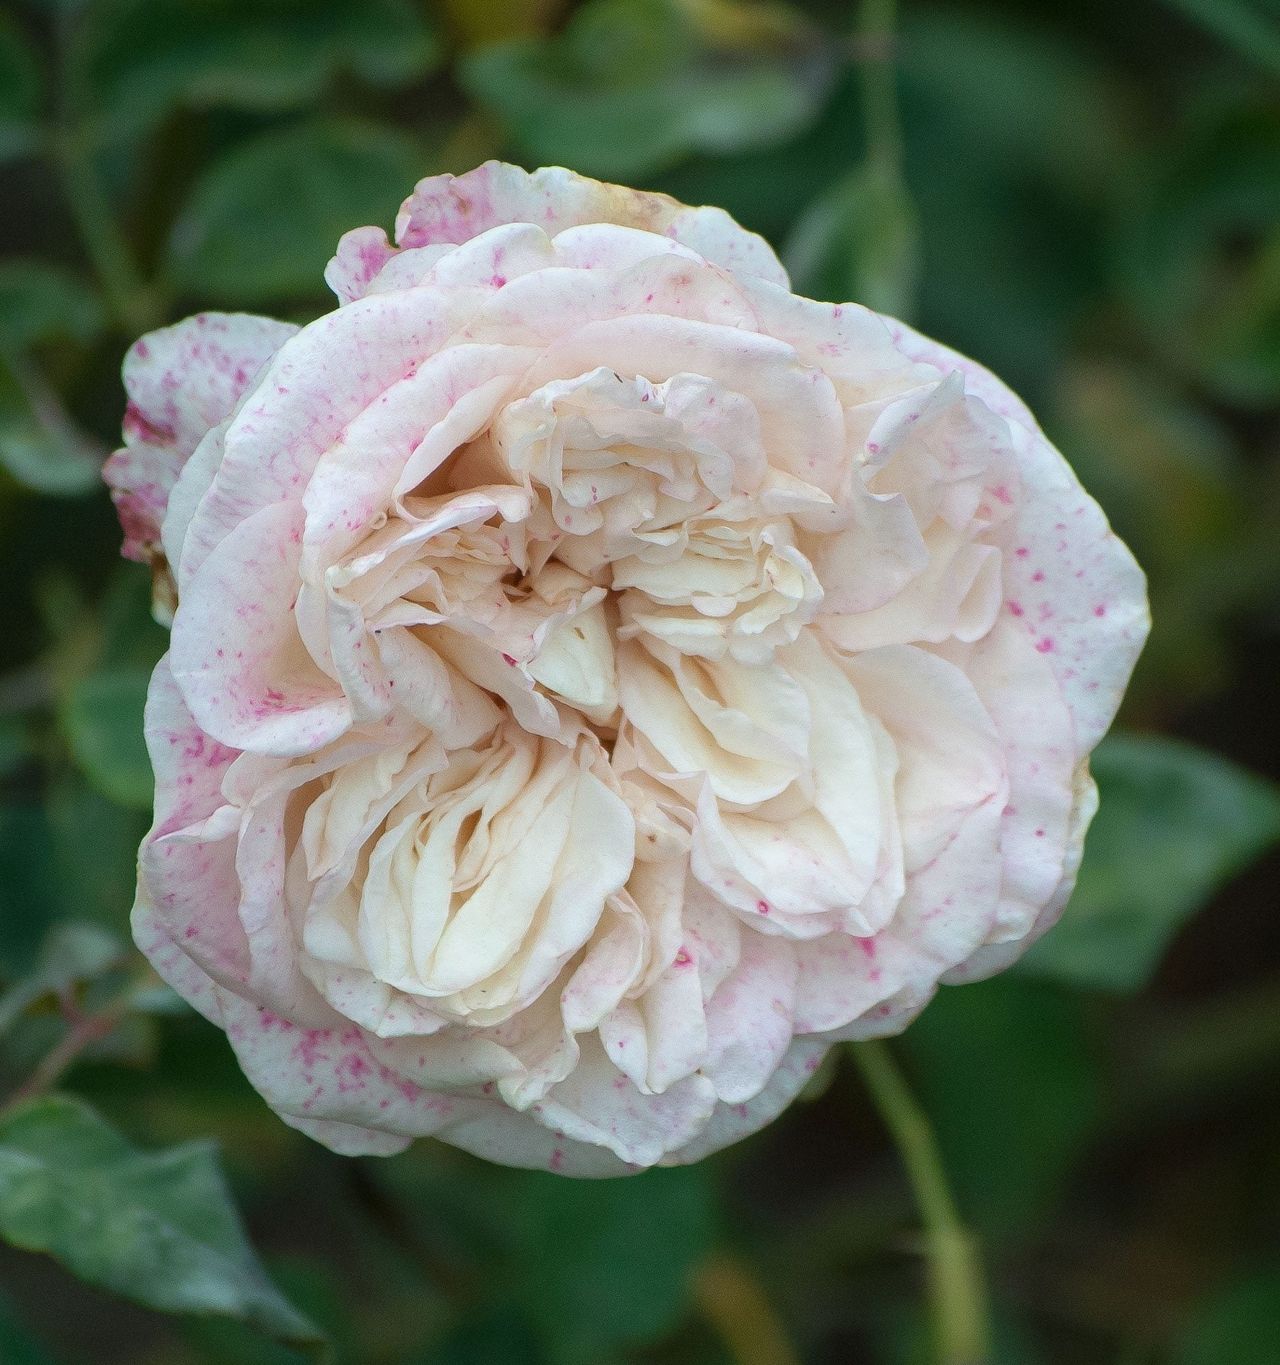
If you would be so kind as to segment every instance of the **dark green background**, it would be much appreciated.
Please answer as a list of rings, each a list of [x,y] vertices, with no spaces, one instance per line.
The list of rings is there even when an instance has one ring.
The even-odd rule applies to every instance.
[[[1280,916],[1276,886],[1280,736],[1280,6],[1270,0],[899,1],[751,5],[733,0],[25,0],[0,12],[0,1095],[17,1088],[83,1016],[110,1018],[58,1084],[95,1107],[138,1153],[75,1105],[53,1102],[0,1122],[0,1233],[60,1259],[0,1247],[0,1362],[78,1365],[267,1365],[301,1358],[282,1345],[297,1321],[253,1265],[207,1151],[170,1148],[212,1134],[255,1248],[275,1283],[353,1365],[910,1364],[929,1361],[917,1219],[896,1156],[846,1056],[768,1131],[695,1168],[591,1185],[492,1168],[433,1144],[388,1161],[343,1161],[290,1132],[253,1095],[217,1031],[135,983],[140,961],[126,946],[135,846],[148,821],[140,697],[164,636],[147,618],[145,571],[117,563],[118,532],[96,466],[118,437],[122,351],[139,331],[210,305],[306,318],[329,306],[320,273],[343,229],[390,219],[417,177],[498,156],[553,163],[723,206],[778,245],[803,291],[885,307],[992,366],[1027,398],[1149,572],[1156,625],[1115,736],[1096,763],[1105,799],[1065,924],[1005,978],[943,993],[895,1048],[933,1122],[963,1215],[980,1236],[994,1295],[1000,1365],[1271,1365],[1280,1360]],[[126,1246],[124,1194],[218,1247],[218,1265],[157,1249],[154,1219]],[[164,1315],[75,1280],[64,1265],[157,1304],[224,1308],[223,1316]],[[21,1206],[33,1151],[48,1159],[48,1206]]]

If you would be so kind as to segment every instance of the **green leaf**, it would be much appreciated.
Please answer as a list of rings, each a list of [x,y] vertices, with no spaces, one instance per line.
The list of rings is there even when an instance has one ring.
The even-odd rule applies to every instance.
[[[827,45],[803,24],[746,40],[693,22],[697,7],[666,0],[592,0],[577,11],[562,35],[551,38],[524,38],[477,50],[462,61],[458,77],[473,98],[503,121],[519,149],[534,162],[563,163],[590,174],[626,179],[647,175],[697,150],[722,154],[782,142],[812,120],[830,88],[835,69]]]
[[[961,987],[944,987],[904,1036],[902,1045],[911,1058],[921,1101],[934,1125],[946,1169],[955,1184],[962,1217],[995,1239],[1031,1228],[1058,1197],[1071,1164],[1101,1111],[1100,1082],[1085,1039],[1082,1001],[1047,984],[1006,976]]]
[[[125,937],[129,931],[129,914],[136,890],[137,850],[149,824],[150,804],[123,805],[89,784],[67,764],[45,793],[44,805],[52,848],[47,874],[54,883],[63,914],[91,921]],[[92,859],[85,856],[85,849],[93,849]]]
[[[426,17],[426,7],[406,0],[108,0],[89,9],[72,53],[71,84],[80,94],[83,115],[103,141],[137,135],[178,105],[269,110],[305,107],[316,100],[339,72],[352,71],[375,85],[399,86],[427,72],[439,58],[439,46]]]
[[[62,710],[61,722],[73,755],[90,782],[104,794],[122,805],[149,809],[153,794],[153,779],[144,739],[143,713],[150,674],[145,669],[120,667],[106,669],[81,678],[72,686]]]
[[[0,412],[0,463],[19,484],[32,491],[53,496],[78,497],[97,490],[101,483],[100,462],[87,452],[76,449],[33,422],[7,418]]]
[[[115,936],[93,923],[67,921],[55,925],[46,937],[34,968],[28,975],[0,995],[0,1033],[10,1026],[21,1013],[45,996],[62,994],[81,982],[92,979],[120,963],[126,954],[123,946]]]
[[[1198,103],[1169,144],[1158,148],[1148,165],[1132,178],[1127,216],[1116,263],[1136,320],[1166,357],[1229,402],[1252,407],[1270,406],[1280,397],[1280,125],[1269,102],[1231,94],[1224,100],[1215,92]]]
[[[1120,991],[1137,990],[1150,978],[1174,932],[1224,884],[1280,836],[1280,795],[1274,786],[1220,757],[1166,738],[1115,735],[1103,742],[1094,755],[1093,766],[1101,796],[1100,808],[1088,837],[1078,885],[1061,922],[1030,950],[1020,970],[1086,987]]]
[[[343,1258],[322,1247],[314,1256],[289,1255],[272,1257],[268,1265],[273,1282],[282,1289],[291,1304],[316,1325],[331,1345],[326,1361],[347,1361],[361,1365],[367,1354],[356,1339],[350,1309],[370,1306],[366,1294],[356,1286]],[[288,1348],[257,1333],[246,1323],[224,1318],[192,1318],[183,1324],[183,1335],[195,1348],[198,1361],[225,1362],[229,1365],[298,1365],[297,1348]],[[405,1312],[396,1314],[398,1321],[388,1331],[397,1340],[401,1329],[416,1343],[425,1335],[417,1324],[431,1313],[423,1310],[423,1287],[419,1282]],[[396,1351],[389,1340],[380,1333],[378,1355],[390,1365],[419,1365]],[[261,1153],[256,1152],[256,1185],[259,1190],[272,1178],[264,1173]],[[391,1305],[379,1294],[374,1312],[386,1312]]]
[[[41,76],[35,56],[15,19],[4,11],[0,11],[0,162],[10,158],[27,155],[36,149],[39,137],[38,120],[41,97]]]
[[[905,7],[897,53],[908,131],[908,152],[919,133],[926,143],[941,132],[955,148],[965,147],[969,155],[953,169],[971,175],[997,173],[1044,181],[1075,194],[1096,198],[1106,187],[1105,172],[1122,170],[1121,141],[1126,121],[1115,83],[1092,53],[1046,26],[978,10],[916,5]]]
[[[178,286],[201,297],[240,304],[259,304],[291,297],[314,297],[324,292],[323,271],[343,232],[356,225],[390,220],[407,192],[421,175],[425,161],[414,141],[395,130],[353,121],[326,120],[271,132],[241,145],[206,170],[195,183],[174,231],[169,254],[169,272]]]
[[[98,664],[104,667],[133,666],[150,669],[168,646],[168,632],[154,620],[151,609],[151,588],[146,576],[139,573],[133,565],[119,564],[91,613],[101,637]]]
[[[862,91],[854,73],[847,69],[837,76],[830,95],[812,124],[780,145],[747,150],[733,155],[696,155],[654,178],[653,186],[688,204],[712,204],[722,208],[743,225],[763,235],[769,242],[786,242],[801,207],[837,179],[854,171],[863,160],[863,120]]]
[[[67,338],[89,341],[101,330],[104,318],[101,303],[91,286],[62,268],[34,259],[15,259],[0,264],[0,344],[7,344],[12,350],[23,350],[36,343]]]
[[[713,1203],[706,1166],[651,1171],[636,1176],[604,1182],[574,1181],[540,1173],[523,1174],[515,1216],[517,1233],[512,1286],[529,1319],[540,1327],[554,1365],[595,1365],[623,1346],[651,1340],[674,1327],[687,1307],[692,1271],[710,1245]]]
[[[33,1099],[0,1118],[0,1234],[19,1248],[49,1253],[81,1278],[162,1311],[218,1315],[247,1321],[283,1340],[303,1346],[319,1342],[318,1332],[271,1284],[246,1239],[212,1146],[200,1142],[153,1152],[139,1151],[84,1104],[63,1096]]]
[[[854,301],[881,312],[905,319],[913,312],[921,264],[918,227],[910,196],[899,175],[869,163],[840,179],[814,201],[797,222],[783,254],[797,292],[832,302]]]
[[[1252,1276],[1218,1291],[1201,1303],[1193,1313],[1171,1358],[1174,1365],[1273,1365],[1280,1357],[1280,1271],[1273,1269]]]

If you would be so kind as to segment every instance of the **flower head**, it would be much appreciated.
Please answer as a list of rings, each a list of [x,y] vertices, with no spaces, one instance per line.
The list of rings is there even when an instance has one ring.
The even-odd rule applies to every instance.
[[[327,273],[342,306],[300,330],[255,317],[202,315],[138,342],[127,361],[126,447],[107,466],[132,555],[154,559],[175,605],[171,651],[156,671],[146,724],[157,777],[157,820],[142,849],[135,933],[163,975],[227,1032],[249,1077],[287,1121],[344,1152],[391,1151],[427,1133],[500,1160],[592,1175],[693,1159],[761,1126],[790,1100],[831,1042],[901,1029],[939,984],[1000,969],[1055,919],[1071,889],[1094,799],[1086,758],[1111,719],[1147,626],[1142,574],[1019,400],[983,368],[864,308],[798,299],[768,246],[723,214],[549,170],[489,164],[466,176],[423,180],[403,206],[393,245],[375,228],[348,233]]]

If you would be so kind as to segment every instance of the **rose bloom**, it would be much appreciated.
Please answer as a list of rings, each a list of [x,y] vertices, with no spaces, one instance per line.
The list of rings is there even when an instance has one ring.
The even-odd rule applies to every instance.
[[[253,316],[204,314],[139,340],[126,359],[126,444],[107,465],[131,557],[153,561],[173,639],[151,687],[146,726],[157,783],[155,823],[141,850],[135,936],[162,976],[227,1034],[248,1077],[287,1122],[343,1153],[391,1153],[428,1134],[498,1161],[593,1176],[694,1160],[761,1127],[794,1097],[832,1042],[900,1031],[943,982],[979,978],[1010,964],[1062,911],[1096,802],[1086,758],[1110,722],[1148,625],[1142,574],[1022,403],[984,368],[865,308],[797,298],[770,248],[723,213],[578,177],[491,163],[465,176],[424,179],[401,208],[393,245],[373,227],[344,236],[326,274],[341,306],[302,329]]]

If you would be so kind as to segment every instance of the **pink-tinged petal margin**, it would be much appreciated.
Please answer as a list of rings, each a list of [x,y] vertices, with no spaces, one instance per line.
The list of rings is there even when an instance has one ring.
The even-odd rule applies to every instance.
[[[891,318],[884,319],[897,345],[908,358],[933,365],[944,372],[960,371],[967,390],[1009,423],[1023,489],[1004,565],[1005,601],[1051,666],[1072,715],[1080,754],[1089,752],[1108,729],[1150,628],[1144,573],[1056,448],[1049,442],[1022,401],[987,368]]]
[[[727,271],[789,287],[788,275],[764,239],[744,229],[719,207],[689,207],[662,194],[607,184],[559,167],[544,167],[531,173],[512,165],[491,161],[461,176],[443,175],[423,179],[402,205],[394,227],[397,247],[411,250],[443,244],[461,244],[497,226],[515,223],[537,224],[553,237],[562,230],[592,224],[615,224],[667,236]],[[325,277],[343,303],[362,297],[395,252],[379,229],[364,227],[345,235]]]
[[[168,497],[184,464],[207,431],[230,415],[265,364],[298,327],[259,316],[244,314],[202,313],[169,327],[147,334],[130,348],[122,368],[128,399],[123,426],[124,446],[109,458],[102,472],[115,500],[125,537],[123,555],[146,563],[157,551]]]

